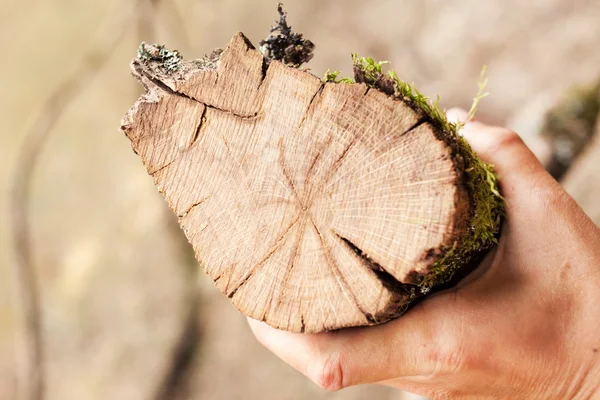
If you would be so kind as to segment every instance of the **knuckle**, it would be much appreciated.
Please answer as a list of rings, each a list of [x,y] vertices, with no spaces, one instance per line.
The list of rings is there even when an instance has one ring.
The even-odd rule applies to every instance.
[[[323,389],[330,391],[337,391],[344,388],[344,377],[341,359],[339,353],[334,352],[334,353],[329,354],[325,357],[321,357],[314,361],[313,365],[309,365],[308,376],[314,383]]]
[[[467,370],[474,361],[470,359],[469,354],[466,350],[464,338],[454,330],[451,330],[447,333],[441,333],[436,335],[437,339],[432,344],[429,349],[428,355],[429,361],[433,367],[433,375],[445,375],[449,373],[454,373]]]
[[[518,146],[524,146],[524,143],[522,139],[518,134],[511,130],[504,128],[492,128],[489,137],[489,142],[488,146],[490,152],[499,152],[511,149]]]

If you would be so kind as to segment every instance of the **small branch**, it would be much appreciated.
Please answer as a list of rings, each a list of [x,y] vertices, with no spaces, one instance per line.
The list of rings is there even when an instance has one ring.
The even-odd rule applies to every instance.
[[[171,237],[176,247],[177,258],[173,261],[183,268],[180,272],[184,275],[185,289],[185,295],[183,300],[185,308],[178,339],[172,348],[170,358],[163,374],[151,398],[155,400],[172,400],[190,398],[187,392],[197,356],[202,335],[198,317],[200,302],[197,290],[197,281],[198,266],[192,246],[188,242],[177,221],[168,207],[164,207],[165,212],[166,232]]]
[[[165,206],[164,212],[166,223],[166,230],[175,244],[177,257],[173,262],[182,265],[186,292],[184,299],[185,314],[182,319],[178,337],[171,351],[166,367],[151,396],[153,400],[162,400],[183,399],[189,397],[186,393],[200,340],[200,333],[198,323],[199,300],[197,290],[197,262],[192,248],[169,208]],[[173,2],[160,0],[145,0],[140,3],[137,15],[137,26],[138,42],[157,42],[156,26],[159,7],[163,6],[171,10],[171,16],[179,22],[180,18]],[[178,36],[187,41],[184,27],[182,23],[177,23],[180,31]],[[169,52],[170,55],[178,52]],[[140,48],[144,51],[144,45]]]
[[[279,20],[271,29],[268,37],[260,42],[260,49],[268,62],[272,60],[278,60],[289,66],[298,68],[303,64],[309,62],[313,57],[313,53],[315,46],[310,40],[304,39],[302,34],[293,32],[287,21],[287,13],[283,10],[283,6],[280,2],[278,5]]]
[[[198,265],[192,247],[188,242],[176,220],[169,209],[165,206],[166,231],[172,238],[176,246],[176,252],[178,256],[175,262],[183,268],[181,272],[185,277],[185,296],[182,302],[186,305],[177,342],[173,346],[168,364],[160,381],[153,394],[152,399],[157,400],[164,400],[185,399],[189,397],[188,393],[189,381],[192,377],[191,373],[197,357],[202,334],[200,329],[198,316],[200,301],[197,290],[197,279]]]
[[[10,208],[10,220],[14,241],[14,262],[13,266],[17,299],[22,315],[22,335],[19,351],[20,370],[18,379],[19,397],[25,400],[40,400],[44,398],[44,352],[42,336],[42,317],[38,284],[32,255],[31,224],[28,206],[33,176],[40,154],[54,127],[70,104],[92,80],[105,65],[128,29],[128,13],[120,11],[122,18],[100,29],[99,39],[100,44],[94,44],[77,69],[58,86],[42,105],[39,113],[33,125],[25,134],[25,138],[17,158],[11,191]],[[117,1],[112,7],[115,11],[119,5]]]
[[[155,42],[155,31],[154,27],[155,21],[156,9],[161,0],[143,0],[138,3],[138,6],[136,12],[137,26],[136,24],[137,33],[137,40],[140,42]]]
[[[165,24],[167,28],[183,47],[189,48],[190,44],[185,27],[185,21],[178,9],[175,1],[153,0],[140,1],[137,13],[137,18],[138,22],[137,27],[138,42],[154,43],[156,40],[156,27],[159,23],[157,16],[160,15],[166,19]],[[164,12],[159,12],[160,6]]]
[[[167,18],[166,24],[168,24],[168,29],[173,32],[173,34],[185,49],[191,47],[187,32],[186,26],[185,24],[185,20],[177,7],[177,4],[173,1],[164,2],[165,12],[165,18]]]

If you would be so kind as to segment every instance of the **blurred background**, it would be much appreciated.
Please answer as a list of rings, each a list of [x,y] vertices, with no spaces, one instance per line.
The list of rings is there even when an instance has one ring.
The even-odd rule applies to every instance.
[[[408,395],[382,387],[358,387],[331,394],[321,390],[263,349],[252,336],[244,319],[198,268],[167,207],[119,128],[121,118],[142,91],[127,67],[141,41],[163,43],[192,59],[225,45],[236,31],[242,31],[256,44],[267,35],[277,17],[275,0],[136,0],[84,1],[48,0],[0,1],[0,40],[3,56],[0,65],[0,160],[0,361],[0,400],[16,399],[20,372],[27,368],[27,331],[21,328],[27,321],[28,267],[32,269],[40,308],[44,399],[111,399],[409,399]],[[431,96],[440,95],[442,107],[470,106],[481,67],[487,64],[490,96],[483,101],[477,118],[488,122],[508,125],[520,132],[591,216],[600,222],[600,145],[592,133],[599,110],[598,81],[600,74],[600,3],[596,0],[507,0],[497,1],[459,0],[289,0],[284,3],[292,27],[317,44],[315,57],[308,66],[319,77],[329,68],[351,75],[350,52],[390,61],[400,77]]]

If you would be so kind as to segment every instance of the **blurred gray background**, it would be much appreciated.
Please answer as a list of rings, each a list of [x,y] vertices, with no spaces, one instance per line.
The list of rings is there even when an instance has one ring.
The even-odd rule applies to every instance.
[[[41,295],[47,399],[159,399],[161,391],[171,390],[166,398],[215,399],[406,399],[402,393],[378,386],[353,388],[336,393],[324,392],[262,348],[251,335],[245,321],[188,258],[187,249],[163,201],[119,127],[120,119],[142,91],[129,73],[128,64],[141,41],[158,42],[180,50],[185,57],[194,58],[226,44],[234,33],[241,30],[257,45],[277,18],[275,0],[163,0],[131,1],[3,0],[0,4],[0,40],[3,56],[0,65],[0,114],[3,125],[0,134],[0,297],[0,400],[14,400],[17,383],[17,345],[19,318],[10,225],[9,192],[15,177],[15,163],[26,132],[32,128],[49,95],[80,70],[81,62],[123,31],[123,37],[106,57],[106,66],[97,74],[84,77],[43,147],[34,175],[29,203],[33,240],[32,255]],[[290,0],[285,2],[290,24],[317,45],[315,57],[308,66],[319,77],[329,68],[351,75],[351,52],[390,61],[400,76],[431,96],[440,95],[442,107],[470,106],[481,67],[487,64],[490,96],[483,101],[477,117],[488,122],[517,126],[526,134],[533,132],[546,107],[573,84],[588,84],[600,77],[600,3],[596,0],[531,0],[527,1],[429,0],[362,1]],[[175,358],[183,362],[172,381],[166,378]],[[176,357],[178,350],[188,357]]]

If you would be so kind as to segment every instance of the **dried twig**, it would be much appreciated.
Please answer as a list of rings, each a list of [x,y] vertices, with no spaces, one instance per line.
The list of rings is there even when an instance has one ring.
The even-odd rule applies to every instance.
[[[165,8],[165,12],[164,16],[166,20],[167,28],[169,31],[173,32],[173,34],[184,48],[189,48],[190,44],[185,23],[185,20],[181,14],[175,2],[176,1],[169,1],[163,2]]]
[[[153,9],[157,7],[160,0],[132,0],[128,11],[121,2],[115,2],[108,15],[121,15],[118,19],[105,23],[88,53],[74,72],[53,91],[43,104],[31,128],[27,131],[17,159],[11,192],[10,217],[14,240],[14,272],[17,301],[21,310],[22,320],[22,334],[19,349],[19,367],[18,382],[19,398],[29,400],[40,400],[44,398],[44,352],[42,334],[42,317],[39,292],[32,255],[31,224],[28,207],[32,179],[40,154],[54,127],[70,104],[102,69],[131,25],[129,22],[134,10],[146,3]],[[177,346],[172,362],[178,372],[181,368],[183,356],[178,356],[189,339],[197,329],[188,322],[193,314],[195,320],[196,300],[191,300],[190,315],[184,323],[181,344]],[[176,20],[181,19],[173,4],[168,4],[172,19]],[[178,381],[170,371],[165,378],[165,383]]]
[[[156,38],[156,27],[158,23],[157,16],[161,7],[164,13],[159,14],[165,18],[165,23],[169,31],[171,31],[177,40],[184,47],[189,47],[190,45],[185,26],[185,22],[174,1],[152,0],[140,1],[137,13],[137,32],[139,41],[154,42]]]
[[[164,210],[164,216],[167,223],[166,230],[170,235],[177,246],[177,258],[173,261],[185,269],[181,272],[185,275],[186,289],[184,301],[186,307],[184,316],[181,322],[179,337],[171,350],[171,354],[163,374],[152,395],[153,400],[168,400],[188,397],[187,388],[200,340],[200,333],[198,322],[199,301],[196,282],[197,262],[191,247],[170,210],[165,205]],[[140,3],[137,14],[137,31],[139,41],[156,41],[155,19],[158,15],[157,11],[160,6],[170,7],[172,16],[179,18],[175,5],[171,1],[153,0],[145,0]],[[186,33],[183,24],[178,24],[180,32],[176,37],[186,39]]]
[[[287,21],[287,14],[283,9],[282,3],[279,3],[277,10],[279,14],[279,21],[271,28],[269,36],[260,42],[260,49],[267,61],[276,60],[280,61],[287,65],[298,68],[303,64],[308,62],[314,57],[313,53],[315,46],[311,41],[303,38],[303,34],[299,33],[293,32]]]
[[[190,397],[187,392],[194,362],[197,358],[202,334],[199,324],[199,298],[197,290],[197,281],[198,264],[191,246],[188,242],[171,211],[165,206],[166,229],[178,247],[176,263],[184,268],[182,272],[185,276],[186,290],[184,301],[186,305],[185,315],[182,321],[178,339],[172,349],[169,361],[162,378],[156,388],[152,398],[156,400],[165,400],[184,399]]]
[[[74,72],[54,90],[42,105],[39,113],[33,125],[27,132],[17,159],[11,192],[10,217],[14,241],[14,249],[15,261],[13,265],[16,288],[17,302],[21,308],[22,322],[22,336],[19,348],[19,398],[29,400],[40,400],[44,398],[44,353],[42,335],[42,319],[38,287],[32,255],[31,224],[28,208],[32,179],[40,154],[54,127],[66,109],[99,72],[103,68],[127,30],[130,13],[124,12],[122,2],[116,2],[112,9],[119,7],[121,17],[116,21],[110,21],[100,29],[99,38]],[[107,15],[116,14],[111,12]]]

